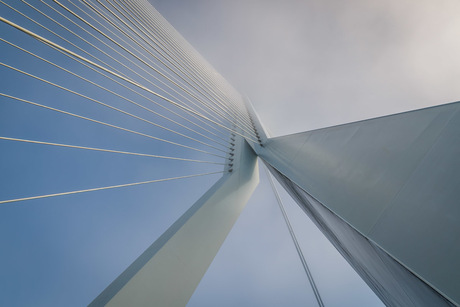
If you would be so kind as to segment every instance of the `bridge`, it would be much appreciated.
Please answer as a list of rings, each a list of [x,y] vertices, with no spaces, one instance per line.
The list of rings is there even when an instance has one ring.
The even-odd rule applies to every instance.
[[[270,181],[273,176],[383,303],[389,306],[458,306],[460,301],[459,199],[460,103],[454,103],[279,137],[271,137],[251,103],[214,70],[147,1],[88,0],[74,1],[1,1],[1,120],[0,139],[2,151],[2,220],[9,239],[2,263],[10,273],[4,283],[10,283],[23,305],[34,305],[34,292],[55,291],[41,282],[53,266],[65,271],[75,258],[86,259],[89,265],[81,268],[81,277],[98,279],[110,266],[125,263],[136,252],[136,258],[128,267],[118,268],[119,276],[109,282],[99,279],[98,294],[87,302],[91,306],[185,306],[259,183],[259,170],[265,168]],[[272,187],[301,265],[316,304],[325,306],[321,293],[298,241],[274,182]],[[24,289],[19,286],[25,270],[34,274],[36,289]],[[103,254],[106,267],[93,266]],[[80,229],[66,237],[65,228]],[[141,249],[136,240],[151,241]],[[60,254],[56,259],[49,256],[48,249]],[[130,219],[135,219],[139,225],[131,226]],[[125,252],[132,246],[139,250]]]

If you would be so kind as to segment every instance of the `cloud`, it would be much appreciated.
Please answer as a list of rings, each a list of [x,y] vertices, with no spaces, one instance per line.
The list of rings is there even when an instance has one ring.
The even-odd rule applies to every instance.
[[[387,1],[319,1],[315,0],[265,1],[236,1],[197,1],[185,4],[186,8],[178,8],[174,0],[163,3],[152,2],[190,42],[242,93],[250,97],[265,124],[277,135],[307,130],[454,101],[460,99],[460,90],[457,84],[460,74],[460,39],[458,35],[460,24],[457,14],[460,8],[460,3],[454,0],[428,1],[391,0]]]

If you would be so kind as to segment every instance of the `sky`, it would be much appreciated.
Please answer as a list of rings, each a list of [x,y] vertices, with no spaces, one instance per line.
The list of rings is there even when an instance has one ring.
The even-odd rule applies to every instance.
[[[321,1],[317,0],[256,1],[234,0],[203,1],[151,0],[154,5],[193,45],[199,52],[243,94],[248,95],[266,126],[276,135],[281,135],[320,128],[459,100],[460,58],[459,17],[460,2],[453,0],[430,1],[396,0],[375,1],[357,0],[344,1],[334,0]]]
[[[315,0],[259,1],[234,0],[230,1],[191,1],[151,0],[151,2],[186,39],[231,83],[244,95],[249,97],[266,128],[275,136],[306,131],[460,100],[460,77],[460,21],[458,17],[459,1],[408,1],[404,0],[374,1],[319,1]],[[190,302],[190,306],[210,306],[223,303],[244,306],[260,292],[266,296],[265,307],[279,301],[289,302],[290,306],[314,304],[311,293],[287,292],[276,291],[282,287],[268,278],[249,278],[262,273],[268,264],[260,260],[262,256],[255,252],[251,255],[234,253],[242,243],[246,249],[261,243],[251,237],[251,223],[256,223],[261,228],[265,228],[260,216],[270,214],[254,208],[268,202],[273,210],[276,206],[272,200],[253,200],[248,205]],[[314,271],[314,277],[320,280],[319,290],[324,292],[326,306],[380,306],[378,300],[358,279],[290,199],[284,194],[291,218],[296,220],[295,229],[298,236],[307,236],[301,242]],[[302,276],[286,272],[289,281],[283,281],[287,288],[295,289],[302,284]],[[245,292],[239,285],[242,279],[253,284]],[[273,250],[261,247],[265,254],[278,254],[273,242]],[[229,263],[234,258],[231,276],[224,274],[229,268]],[[262,181],[259,193],[270,193],[262,188],[268,183]],[[273,291],[263,291],[261,284],[273,287]],[[270,218],[275,219],[278,213],[275,209]],[[284,237],[284,244],[290,245],[289,238]],[[235,289],[244,292],[242,298]],[[263,229],[274,236],[276,232]],[[211,296],[205,288],[213,289]],[[293,270],[299,272],[299,266]]]
[[[460,43],[456,34],[460,28],[456,14],[459,4],[454,1],[388,1],[384,2],[350,1],[238,1],[151,1],[154,5],[193,46],[241,93],[249,97],[266,127],[275,135],[297,132],[458,100],[459,59]],[[205,177],[134,187],[0,205],[0,293],[0,306],[79,306],[87,304],[97,295],[219,178],[219,174]],[[314,306],[314,298],[262,169],[261,183],[191,299],[188,306]],[[219,170],[221,166],[192,164],[58,148],[0,140],[0,200]],[[54,142],[216,161],[221,159],[156,142],[69,117],[0,97],[0,135]],[[327,306],[382,306],[377,298],[314,227],[300,209],[281,192],[297,235]],[[134,120],[0,66],[0,92],[5,93],[149,134],[157,135],[189,145],[196,144]],[[0,61],[165,125],[163,120],[152,116],[113,96],[1,42]],[[2,23],[0,29],[1,37],[30,50],[104,86],[114,87],[112,82]],[[78,53],[83,52],[1,5],[0,15],[34,31]],[[7,2],[67,38],[72,35],[24,4],[11,0]],[[118,92],[150,108],[150,102],[121,87],[115,86]],[[74,37],[71,41],[94,54],[103,55]],[[126,67],[104,58],[112,66],[137,79]],[[86,34],[61,17],[54,17],[81,35]],[[56,14],[41,2],[37,7],[49,14]],[[60,1],[70,7],[72,2]]]
[[[222,174],[131,187],[19,202],[0,205],[0,306],[83,306],[88,304],[203,194]],[[222,171],[223,165],[159,159],[150,157],[116,154],[0,140],[0,200],[11,199],[188,175]],[[152,139],[1,96],[0,101],[0,136],[7,137],[193,159],[222,163],[224,159],[212,155]],[[221,152],[131,117],[1,65],[0,70],[0,92],[96,120],[217,154]],[[1,41],[0,62],[11,66],[135,115],[185,134],[190,132],[85,81]],[[58,65],[176,121],[184,120],[153,104],[163,102],[147,93],[144,98],[131,91],[134,87],[118,85],[101,75],[5,24],[0,22],[0,37]],[[0,3],[0,16],[31,30],[77,53],[89,52],[130,77],[146,84],[147,74],[138,76],[93,48],[24,3],[13,0],[6,3],[69,41],[65,41]],[[91,42],[99,42],[43,3],[32,3],[40,10]],[[66,12],[51,1],[46,1],[60,12]],[[111,53],[110,42],[106,41],[107,46],[100,49]],[[79,12],[70,2],[61,1],[65,5]]]

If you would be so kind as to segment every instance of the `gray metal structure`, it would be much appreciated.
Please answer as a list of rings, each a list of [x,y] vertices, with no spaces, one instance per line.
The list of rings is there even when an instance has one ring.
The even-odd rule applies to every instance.
[[[272,172],[298,203],[387,306],[446,306],[460,304],[460,102],[440,106],[270,139],[265,142],[263,147],[255,147],[258,155],[269,165]]]
[[[460,259],[459,237],[460,229],[459,201],[460,197],[460,102],[276,138],[268,138],[253,111],[249,112],[261,144],[252,145],[253,149],[288,192],[363,279],[387,306],[455,306],[459,303]],[[152,269],[146,269],[146,278],[132,282],[132,289],[143,289],[148,295],[131,293],[125,294],[115,285],[127,277],[133,269],[142,271],[136,263],[150,261],[145,257],[154,257],[175,230],[181,226],[203,204],[201,199],[107,289],[92,304],[97,307],[101,302],[120,307],[131,302],[138,306],[147,306],[161,297],[161,305],[174,306],[185,305],[230,228],[226,227],[221,239],[212,248],[204,249],[186,244],[191,249],[182,255],[194,254],[195,249],[210,255],[199,273],[195,272],[194,280],[189,287],[182,284],[184,274],[165,271],[154,274]],[[246,201],[252,190],[231,182],[224,177],[202,198],[207,199],[209,193],[215,193],[224,198],[231,195],[234,202]],[[255,156],[252,150],[245,149],[238,157],[242,161],[236,173],[254,176],[254,168],[247,165],[245,154],[254,162]],[[210,221],[209,228],[190,240],[196,243],[206,239],[200,235],[220,230],[220,223]],[[122,300],[102,300],[109,292],[116,298],[114,290],[120,290]],[[210,198],[207,211],[221,203]],[[159,280],[168,283],[157,288],[162,289],[158,294],[154,291]],[[239,208],[238,213],[229,215],[232,225],[242,207],[234,203]],[[169,266],[171,253],[165,259]],[[175,289],[174,295],[165,289]],[[164,264],[157,263],[157,268],[163,268]],[[186,241],[179,241],[178,247]]]
[[[160,237],[92,302],[90,306],[183,306],[187,303],[258,183],[258,157],[262,160],[299,205],[383,302],[389,306],[460,306],[460,102],[275,138],[268,136],[252,106],[201,57],[147,1],[127,0],[38,1],[1,1],[1,45],[5,50],[0,66],[6,85],[20,75],[22,81],[29,80],[21,90],[1,89],[0,96],[2,101],[48,112],[121,133],[151,142],[153,152],[133,149],[120,150],[117,136],[112,147],[81,146],[74,143],[55,143],[53,134],[23,139],[14,137],[16,128],[34,118],[38,127],[49,126],[50,115],[37,119],[33,110],[27,110],[25,121],[15,121],[0,137],[2,141],[159,159],[158,165],[169,170],[176,168],[186,174],[107,185],[61,192],[49,192],[39,195],[0,200],[0,204],[36,200],[222,173],[222,177]],[[80,108],[50,101],[56,96],[62,102],[80,103],[84,102],[114,113],[103,114],[102,121],[90,111],[80,113]],[[207,172],[190,175],[187,168],[170,164],[164,166],[165,161],[198,164]],[[21,92],[35,92],[33,101]],[[4,109],[15,115],[14,107]],[[102,140],[106,134],[102,133],[95,139]]]

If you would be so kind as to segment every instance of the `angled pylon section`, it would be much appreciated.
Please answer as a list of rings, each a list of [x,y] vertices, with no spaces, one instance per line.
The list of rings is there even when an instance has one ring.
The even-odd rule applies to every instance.
[[[185,306],[205,273],[257,185],[259,181],[257,158],[253,151],[243,138],[238,138],[235,149],[234,160],[232,171],[227,173],[212,187],[157,240],[114,281],[88,306]]]
[[[262,146],[255,146],[256,153],[269,165],[274,174],[298,203],[387,306],[447,306],[460,305],[460,102],[322,129],[269,139]]]

